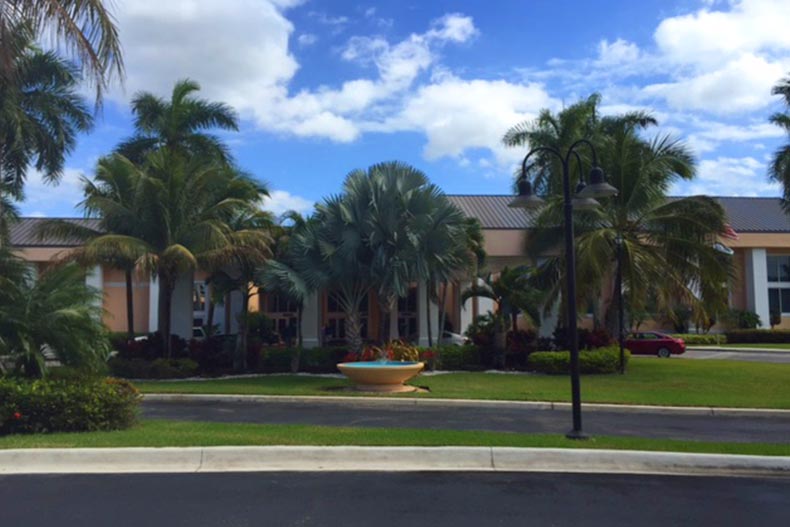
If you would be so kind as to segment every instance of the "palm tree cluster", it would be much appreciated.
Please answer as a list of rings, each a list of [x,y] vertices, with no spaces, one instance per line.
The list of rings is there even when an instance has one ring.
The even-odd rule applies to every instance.
[[[119,146],[115,153],[100,160],[93,180],[84,179],[85,200],[80,204],[86,215],[99,219],[98,229],[92,230],[64,221],[49,221],[43,229],[44,233],[82,238],[86,243],[69,256],[84,265],[103,264],[125,270],[127,283],[127,315],[130,335],[134,330],[131,284],[134,271],[157,279],[159,287],[158,319],[161,332],[170,336],[174,292],[178,280],[192,275],[196,269],[221,272],[246,292],[256,266],[268,259],[270,238],[267,231],[259,227],[269,224],[269,217],[260,211],[260,202],[267,192],[263,185],[235,166],[224,145],[206,131],[217,127],[233,130],[237,129],[237,117],[230,107],[194,97],[199,87],[194,81],[184,80],[175,84],[170,101],[166,101],[147,93],[138,94],[132,101],[136,134]],[[166,354],[171,355],[171,340],[166,338]]]
[[[341,194],[329,198],[317,206],[315,214],[294,229],[289,237],[287,250],[281,259],[267,265],[262,271],[262,282],[274,289],[288,293],[294,298],[304,300],[311,292],[324,289],[334,296],[346,315],[346,336],[352,351],[359,352],[362,348],[360,312],[364,301],[375,291],[383,321],[392,312],[399,298],[405,297],[414,283],[425,282],[431,291],[439,283],[465,272],[474,265],[475,255],[472,249],[475,229],[463,215],[421,171],[396,161],[372,165],[368,170],[355,170],[346,177]],[[389,338],[397,338],[397,334],[390,334]]]
[[[618,239],[622,240],[623,262],[623,281],[627,303],[632,310],[644,310],[649,302],[668,314],[678,302],[691,308],[699,321],[707,321],[726,309],[727,284],[732,274],[732,265],[728,257],[715,249],[714,242],[726,230],[726,215],[719,203],[707,196],[669,198],[668,193],[675,182],[695,177],[695,161],[685,143],[663,134],[647,139],[646,132],[658,123],[651,115],[640,112],[601,117],[599,112],[600,96],[594,96],[566,108],[557,114],[544,110],[534,122],[520,124],[507,132],[503,140],[507,146],[552,147],[564,152],[577,140],[585,138],[595,145],[600,165],[619,192],[618,196],[607,200],[596,210],[575,212],[574,217],[580,307],[586,307],[591,301],[598,304],[596,322],[615,328],[616,299],[614,274]],[[536,277],[537,284],[548,290],[547,306],[555,305],[564,285],[564,253],[557,241],[562,239],[561,168],[553,156],[538,156],[532,175],[539,192],[547,196],[548,204],[534,219],[535,224],[528,241],[528,251],[536,258],[545,258]],[[592,162],[588,152],[571,162],[572,175],[583,174]]]
[[[790,211],[790,141],[789,143],[780,146],[774,154],[768,170],[770,179],[781,184],[783,188],[783,203],[786,211]],[[774,86],[772,90],[773,95],[781,96],[784,107],[784,112],[777,112],[770,116],[770,122],[782,128],[790,140],[790,77],[786,77]]]

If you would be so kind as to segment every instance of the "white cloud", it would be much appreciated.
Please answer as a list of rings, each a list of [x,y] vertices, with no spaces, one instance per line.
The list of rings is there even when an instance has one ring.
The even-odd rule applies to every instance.
[[[631,42],[619,38],[611,43],[607,40],[600,41],[598,48],[598,61],[603,65],[616,65],[621,63],[632,62],[638,59],[640,55],[640,51],[637,45]]]
[[[318,37],[316,35],[308,33],[303,33],[298,36],[297,39],[298,44],[303,47],[307,47],[313,45],[318,41]]]
[[[82,180],[83,172],[74,168],[66,168],[58,184],[46,183],[38,170],[29,170],[25,186],[26,200],[19,205],[23,215],[34,216],[73,216],[77,204],[82,201],[84,196]]]
[[[698,177],[688,188],[688,194],[705,194],[723,196],[756,196],[777,193],[779,189],[778,185],[767,180],[765,164],[752,157],[747,157],[738,158],[730,157],[720,157],[702,160],[698,167]]]
[[[278,216],[290,210],[293,210],[302,214],[306,214],[312,211],[315,203],[311,201],[283,190],[275,190],[270,192],[270,196],[263,199],[263,209],[271,212]]]
[[[431,28],[426,34],[426,38],[458,42],[465,42],[477,34],[477,30],[474,25],[472,18],[458,13],[452,13],[444,16],[434,21]]]

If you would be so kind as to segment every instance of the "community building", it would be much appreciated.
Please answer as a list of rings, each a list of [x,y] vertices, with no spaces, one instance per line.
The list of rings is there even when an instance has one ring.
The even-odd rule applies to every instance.
[[[769,325],[772,313],[782,313],[779,327],[790,329],[790,218],[784,211],[779,198],[719,197],[719,201],[726,211],[733,234],[720,242],[732,250],[736,273],[729,295],[730,307],[755,311],[765,327]],[[529,217],[522,210],[508,208],[512,195],[450,195],[450,199],[469,217],[477,218],[482,225],[488,257],[487,269],[495,273],[505,267],[529,263],[526,253],[526,238],[530,225]],[[406,298],[402,298],[388,320],[379,320],[374,292],[363,307],[363,336],[376,336],[382,324],[388,324],[391,332],[416,340],[421,345],[427,345],[429,326],[434,339],[438,333],[439,307],[432,301],[426,310],[428,300],[425,286],[415,284]],[[12,227],[10,241],[16,253],[38,271],[42,271],[79,245],[77,240],[38,236],[37,229],[41,218],[24,218]],[[205,272],[198,270],[192,277],[185,277],[178,282],[174,293],[172,318],[173,332],[184,337],[192,336],[194,327],[205,325],[211,303]],[[345,335],[345,315],[329,293],[322,290],[305,303],[302,320],[302,335],[306,346],[316,346],[325,342],[342,340]],[[103,291],[104,322],[112,331],[127,331],[125,275],[122,271],[105,266],[97,266],[86,273],[86,283]],[[134,330],[139,333],[154,332],[158,327],[158,288],[156,280],[137,274],[133,279]],[[461,334],[476,316],[494,309],[490,299],[473,298],[461,304],[460,293],[469,284],[459,283],[452,286],[445,296],[448,326]],[[282,334],[295,326],[297,319],[296,305],[276,296],[259,290],[249,305],[251,310],[265,312]],[[240,294],[230,294],[214,307],[213,321],[222,333],[236,333],[242,303]],[[550,333],[556,320],[544,320],[543,331]],[[70,219],[94,227],[91,219]]]

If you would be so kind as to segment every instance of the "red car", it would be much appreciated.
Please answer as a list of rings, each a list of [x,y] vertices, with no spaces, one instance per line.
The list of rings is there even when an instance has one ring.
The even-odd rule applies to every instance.
[[[656,355],[662,358],[667,358],[674,354],[683,354],[686,350],[685,342],[679,338],[675,338],[669,335],[657,332],[640,332],[630,334],[626,339],[624,345],[632,354],[649,355]]]

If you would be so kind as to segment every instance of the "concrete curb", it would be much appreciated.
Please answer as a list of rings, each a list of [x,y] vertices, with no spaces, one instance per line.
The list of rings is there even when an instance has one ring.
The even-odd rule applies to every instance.
[[[710,347],[703,347],[695,346],[693,347],[688,347],[687,350],[692,351],[713,352],[718,353],[736,353],[759,354],[770,354],[790,356],[790,351],[783,351],[774,349],[756,348],[732,348]]]
[[[412,406],[500,408],[534,410],[555,410],[568,411],[571,407],[571,403],[540,401],[515,401],[417,398],[381,397],[301,396],[261,395],[209,394],[143,394],[143,400],[154,402],[198,402],[229,403],[263,403],[270,402],[300,404],[308,403],[317,404],[345,404],[355,406],[401,406],[405,407]],[[595,403],[584,403],[583,411],[624,413],[723,416],[774,417],[790,418],[790,410],[773,409],[712,407],[684,407]]]
[[[355,447],[267,446],[260,447],[123,448],[69,449],[32,449],[0,451],[0,474],[70,474],[149,473],[256,472],[281,471],[444,471],[513,472],[546,472],[679,475],[776,476],[790,477],[790,457],[701,454],[609,450],[478,447]]]

